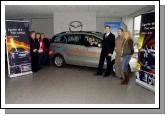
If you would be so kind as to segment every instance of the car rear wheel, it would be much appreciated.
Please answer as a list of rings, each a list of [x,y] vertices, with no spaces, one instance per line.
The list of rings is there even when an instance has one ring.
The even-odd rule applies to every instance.
[[[54,63],[56,67],[63,67],[64,63],[65,65],[64,58],[60,55],[56,55],[54,58]]]

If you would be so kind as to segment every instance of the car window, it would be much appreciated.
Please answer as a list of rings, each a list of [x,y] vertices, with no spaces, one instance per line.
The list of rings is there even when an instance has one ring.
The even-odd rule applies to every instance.
[[[95,40],[95,42],[100,43],[103,41],[101,39],[96,37],[97,36],[93,36]]]
[[[81,35],[77,34],[73,35],[66,35],[67,41],[68,44],[81,45],[83,45],[83,40],[81,39]]]
[[[60,39],[60,43],[65,43],[65,37],[63,35]]]
[[[56,36],[58,37],[54,38],[54,42],[57,43],[65,43],[65,37],[63,36]]]
[[[50,43],[52,43],[56,40],[54,39],[58,36],[55,35],[55,37],[54,35],[50,41]]]
[[[94,44],[90,46],[98,47],[98,44],[102,42],[102,40],[101,39],[96,37],[97,36],[89,35],[82,35],[82,37],[84,40],[84,42],[85,46],[89,46],[87,45],[89,41],[89,40],[87,39],[91,37]]]

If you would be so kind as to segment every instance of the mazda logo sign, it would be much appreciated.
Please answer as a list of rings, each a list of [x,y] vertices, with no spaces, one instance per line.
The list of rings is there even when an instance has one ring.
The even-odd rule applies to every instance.
[[[82,31],[82,29],[83,25],[81,21],[73,21],[69,23],[69,31]]]

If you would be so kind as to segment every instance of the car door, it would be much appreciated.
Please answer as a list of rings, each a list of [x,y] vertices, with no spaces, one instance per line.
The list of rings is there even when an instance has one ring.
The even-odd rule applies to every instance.
[[[66,36],[67,40],[67,44],[65,48],[65,51],[68,57],[67,62],[69,64],[79,65],[83,65],[84,64],[84,60],[83,59],[85,58],[83,54],[85,54],[87,50],[87,49],[84,45],[83,47],[84,43],[84,42],[81,37],[81,34],[70,34]]]

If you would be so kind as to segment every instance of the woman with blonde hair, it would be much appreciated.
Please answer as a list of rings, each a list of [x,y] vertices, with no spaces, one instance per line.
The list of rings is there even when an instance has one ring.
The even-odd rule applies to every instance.
[[[123,84],[128,84],[129,80],[129,76],[128,65],[132,55],[133,55],[134,51],[133,44],[133,40],[131,39],[131,35],[129,31],[127,32],[125,32],[124,35],[125,40],[122,48],[122,71],[124,75],[124,80],[120,83]]]

